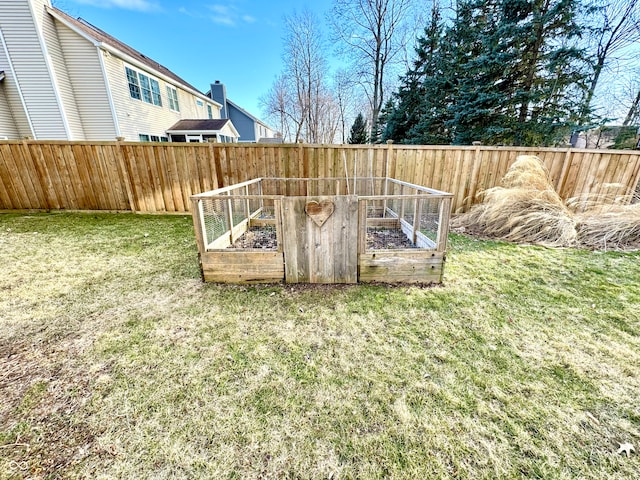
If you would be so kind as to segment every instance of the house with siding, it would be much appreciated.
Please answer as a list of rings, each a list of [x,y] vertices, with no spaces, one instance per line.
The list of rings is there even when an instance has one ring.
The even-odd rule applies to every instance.
[[[227,98],[225,85],[217,80],[210,87],[206,95],[221,105],[221,118],[226,119],[230,119],[240,135],[239,142],[265,142],[274,143],[276,140],[282,142],[282,138],[270,127],[265,123],[248,112]]]
[[[171,128],[186,120],[220,120],[222,105],[209,97],[168,69],[84,20],[74,18],[51,5],[50,0],[0,0],[0,139],[105,140],[123,139],[127,141],[169,141]],[[206,123],[208,130],[177,135],[174,140],[195,141],[237,141],[239,134],[231,121]]]

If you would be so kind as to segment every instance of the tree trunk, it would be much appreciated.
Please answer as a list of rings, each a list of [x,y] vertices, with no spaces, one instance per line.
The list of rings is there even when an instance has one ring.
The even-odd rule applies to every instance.
[[[637,118],[639,113],[640,103],[640,91],[639,91],[635,98],[623,123],[623,126],[628,126],[634,122]]]

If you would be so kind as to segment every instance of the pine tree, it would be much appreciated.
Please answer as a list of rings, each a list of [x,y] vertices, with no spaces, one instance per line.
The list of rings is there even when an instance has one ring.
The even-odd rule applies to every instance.
[[[468,144],[476,140],[486,144],[546,145],[556,144],[580,117],[579,104],[584,91],[587,71],[584,52],[574,46],[581,30],[575,19],[580,0],[459,0],[457,4],[456,16],[445,30],[434,28],[434,14],[431,25],[420,40],[414,67],[404,76],[400,89],[394,95],[394,107],[387,115],[384,136],[400,143],[445,143]]]
[[[354,122],[352,126],[350,131],[350,135],[348,139],[348,144],[365,144],[368,142],[367,123],[362,114],[363,113],[359,113]]]
[[[430,24],[425,30],[423,36],[418,38],[415,60],[413,66],[401,80],[401,84],[399,89],[385,107],[383,118],[382,141],[393,139],[396,143],[433,144],[450,143],[443,123],[447,117],[446,104],[450,86],[442,74],[444,69],[448,68],[445,58],[442,41],[443,26],[438,1],[433,1]]]

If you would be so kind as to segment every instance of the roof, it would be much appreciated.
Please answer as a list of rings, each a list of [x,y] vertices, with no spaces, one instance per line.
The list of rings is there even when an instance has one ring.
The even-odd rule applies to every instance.
[[[274,129],[258,118],[253,115],[249,112],[234,102],[226,98],[225,100],[227,104],[233,107],[251,119],[255,122],[260,124],[266,128],[270,130],[274,130]],[[213,99],[211,89],[204,94],[209,98]]]
[[[168,129],[167,132],[178,131],[196,131],[200,132],[211,131],[219,131],[223,129],[227,123],[231,123],[229,119],[185,119],[179,121]]]
[[[267,125],[267,124],[250,113],[235,103],[228,99],[227,98],[227,103],[243,113],[244,114],[254,120],[254,121],[271,130],[273,130],[272,128]]]
[[[169,78],[179,84],[203,95],[203,93],[167,68],[98,28],[81,18],[74,18],[55,7],[47,7],[47,11],[66,23],[71,27],[82,32],[100,43],[106,44]]]

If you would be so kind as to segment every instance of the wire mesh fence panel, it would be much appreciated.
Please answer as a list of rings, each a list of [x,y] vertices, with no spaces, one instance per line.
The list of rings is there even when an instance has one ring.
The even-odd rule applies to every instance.
[[[217,197],[209,197],[201,200],[204,230],[203,234],[206,245],[208,245],[223,235],[232,228],[229,222],[228,207],[227,200]]]
[[[418,226],[418,231],[424,235],[430,240],[437,244],[440,225],[440,219],[441,199],[420,199],[420,214]]]
[[[407,198],[391,198],[387,200],[366,199],[366,214],[367,218],[366,231],[366,250],[388,250],[414,248],[431,249],[437,248],[437,244],[440,225],[440,212],[441,198],[429,198],[426,194],[424,198],[411,197]],[[391,204],[394,215],[386,216],[381,215],[381,206],[385,203]]]

